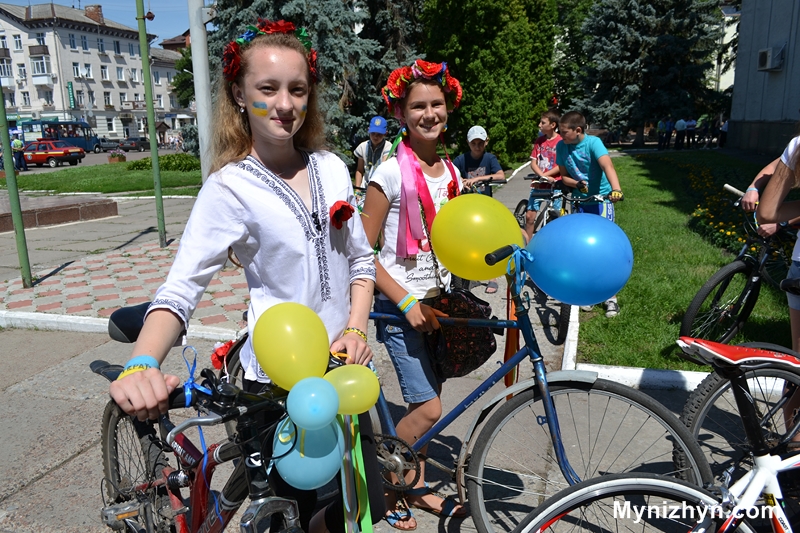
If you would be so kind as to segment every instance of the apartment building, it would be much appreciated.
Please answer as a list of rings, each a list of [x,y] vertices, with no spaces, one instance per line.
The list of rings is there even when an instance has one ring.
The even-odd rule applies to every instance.
[[[81,10],[55,4],[40,4],[21,6],[0,3],[0,80],[10,126],[19,126],[36,119],[83,120],[89,123],[99,135],[114,139],[146,133],[146,115],[144,80],[137,29],[104,18],[101,5],[90,5]],[[151,72],[157,123],[171,130],[187,122],[194,123],[194,114],[188,109],[180,109],[171,91],[170,82],[175,73],[174,62],[181,55],[167,50],[151,49]],[[151,43],[157,36],[148,33],[147,38]]]

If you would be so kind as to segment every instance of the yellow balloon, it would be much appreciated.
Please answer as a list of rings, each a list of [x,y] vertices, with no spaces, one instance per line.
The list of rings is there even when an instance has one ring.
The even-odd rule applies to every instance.
[[[339,406],[338,413],[344,415],[356,415],[368,411],[378,400],[380,389],[379,381],[373,371],[363,365],[351,364],[339,367],[326,374],[323,378],[333,385],[339,396]]]
[[[455,275],[468,280],[491,280],[506,273],[507,261],[503,260],[492,266],[486,265],[485,255],[509,244],[524,246],[522,234],[517,222],[511,211],[500,202],[490,197],[480,194],[465,194],[451,200],[442,207],[434,219],[431,231],[431,243],[438,262]]]
[[[252,344],[257,359],[263,370],[275,384],[288,391],[300,380],[310,377],[322,377],[327,369],[329,354],[329,341],[327,332],[323,322],[313,310],[299,303],[285,302],[267,309],[258,319],[253,331]]]

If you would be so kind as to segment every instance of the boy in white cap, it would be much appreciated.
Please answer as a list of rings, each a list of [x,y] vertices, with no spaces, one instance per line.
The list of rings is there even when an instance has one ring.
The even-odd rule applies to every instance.
[[[453,163],[460,171],[465,187],[469,187],[478,182],[488,180],[502,180],[506,177],[495,155],[486,152],[488,137],[486,130],[480,126],[472,126],[467,133],[467,138],[471,151],[457,156]],[[487,282],[486,293],[495,293],[498,289],[498,283],[494,280]],[[492,188],[490,182],[484,182],[482,190],[483,194],[492,196]]]
[[[382,162],[386,160],[392,144],[386,141],[387,125],[386,119],[380,116],[376,116],[371,119],[368,131],[369,135],[369,140],[363,142],[355,149],[354,154],[357,159],[357,167],[355,175],[355,187],[366,188],[374,171]]]

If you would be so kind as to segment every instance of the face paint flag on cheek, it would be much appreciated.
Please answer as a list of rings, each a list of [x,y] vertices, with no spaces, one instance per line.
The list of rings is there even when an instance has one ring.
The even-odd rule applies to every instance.
[[[254,115],[263,117],[267,116],[268,110],[268,106],[263,102],[252,102],[252,111]]]

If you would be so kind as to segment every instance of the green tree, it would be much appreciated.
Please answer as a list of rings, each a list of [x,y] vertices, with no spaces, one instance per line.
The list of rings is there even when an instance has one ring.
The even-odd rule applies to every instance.
[[[506,166],[528,157],[537,129],[539,114],[546,109],[553,94],[553,76],[552,67],[556,14],[556,0],[428,0],[423,13],[428,58],[433,61],[447,61],[452,73],[462,82],[464,93],[461,108],[452,115],[447,134],[466,151],[466,131],[473,125],[483,125],[490,136],[489,150]]]
[[[590,122],[602,124],[611,129],[626,130],[633,127],[637,132],[636,144],[643,144],[644,123],[669,114],[675,116],[695,113],[696,102],[709,99],[707,79],[719,46],[720,16],[717,0],[600,0],[591,9],[582,29],[588,37],[583,48],[591,60],[584,68],[583,84],[586,97],[578,102]]]
[[[176,74],[173,79],[174,93],[180,106],[185,108],[189,106],[195,96],[194,87],[193,69],[191,51],[191,47],[180,50],[182,57],[175,64]]]
[[[581,82],[581,70],[588,61],[583,47],[587,37],[581,29],[589,10],[596,0],[561,0],[559,4],[555,42],[555,53],[553,70],[554,80],[554,91],[557,98],[559,107],[563,110],[572,109],[576,101],[583,96],[583,86]]]

